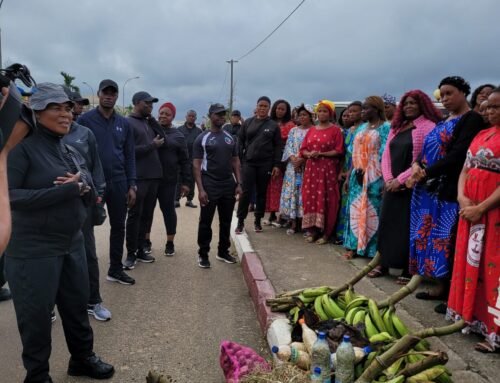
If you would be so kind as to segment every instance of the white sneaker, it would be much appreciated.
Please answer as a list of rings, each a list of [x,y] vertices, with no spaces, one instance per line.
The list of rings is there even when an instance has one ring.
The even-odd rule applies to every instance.
[[[101,304],[103,303],[97,303],[99,304],[92,305],[88,305],[88,313],[89,315],[93,315],[96,320],[103,321],[108,321],[110,320],[112,316],[110,311]]]

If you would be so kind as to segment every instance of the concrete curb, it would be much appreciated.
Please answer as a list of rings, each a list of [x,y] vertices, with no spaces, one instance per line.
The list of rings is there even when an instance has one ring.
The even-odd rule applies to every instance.
[[[280,313],[273,313],[266,304],[266,299],[274,297],[276,293],[272,284],[265,272],[260,258],[251,245],[246,232],[236,235],[235,231],[237,220],[234,212],[231,227],[231,238],[233,242],[242,267],[243,275],[253,303],[262,332],[267,338],[268,344],[270,348],[275,345],[287,344],[291,342],[291,328],[285,315]]]

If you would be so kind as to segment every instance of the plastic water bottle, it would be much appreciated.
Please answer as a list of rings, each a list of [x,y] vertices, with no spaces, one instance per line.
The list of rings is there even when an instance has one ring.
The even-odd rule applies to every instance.
[[[366,346],[362,348],[358,347],[353,347],[355,355],[355,365],[362,361],[364,357],[374,350],[369,346]],[[331,355],[331,359],[332,369],[336,371],[337,362],[337,358],[336,353],[332,353]]]
[[[296,365],[300,368],[305,370],[309,370],[311,363],[311,358],[307,352],[299,349],[294,346],[288,345],[283,345],[279,346],[273,346],[271,350],[276,355],[279,360],[290,363]]]
[[[317,383],[321,383],[323,382],[322,378],[321,369],[320,367],[315,367],[311,376],[310,381],[312,383],[312,382]]]
[[[353,383],[355,376],[354,372],[355,360],[355,353],[352,345],[350,341],[350,336],[344,335],[342,342],[337,349],[336,354],[336,361],[337,363],[335,373],[335,383]]]
[[[331,363],[330,358],[331,356],[329,346],[326,339],[326,332],[319,332],[318,337],[316,341],[313,345],[311,355],[311,364],[313,372],[316,367],[319,367],[321,370],[322,383],[331,383]]]

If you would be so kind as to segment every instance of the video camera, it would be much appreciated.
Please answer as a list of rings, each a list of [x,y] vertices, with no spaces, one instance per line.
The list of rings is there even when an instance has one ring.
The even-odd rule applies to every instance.
[[[4,69],[0,69],[0,89],[8,88],[9,90],[6,100],[3,93],[0,92],[0,105],[3,105],[0,110],[0,151],[2,150],[10,135],[17,121],[21,118],[33,129],[33,115],[31,110],[24,105],[22,97],[14,81],[19,80],[26,86],[29,87],[35,86],[36,82],[31,75],[29,69],[24,65],[16,63]]]

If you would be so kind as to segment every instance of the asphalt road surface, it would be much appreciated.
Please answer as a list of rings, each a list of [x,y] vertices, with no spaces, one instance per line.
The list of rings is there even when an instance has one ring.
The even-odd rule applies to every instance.
[[[206,270],[197,267],[197,253],[196,238],[199,209],[186,208],[182,202],[182,207],[178,209],[178,232],[176,240],[176,255],[168,259],[163,254],[166,236],[161,213],[157,207],[152,236],[153,252],[157,262],[150,264],[140,264],[129,274],[136,279],[136,286],[125,286],[104,281],[108,262],[108,240],[109,228],[107,224],[96,228],[96,239],[101,268],[101,290],[105,305],[112,311],[113,317],[110,322],[98,322],[91,316],[96,353],[116,367],[116,374],[109,382],[146,382],[145,377],[151,368],[171,377],[169,381],[178,383],[199,382],[215,383],[224,382],[222,371],[219,365],[219,345],[222,340],[231,340],[247,345],[266,357],[267,351],[242,274],[240,264],[230,265],[215,260],[215,252],[211,253],[212,269]],[[12,302],[1,302],[0,310],[0,383],[22,382],[25,374],[21,359],[21,346]],[[88,378],[75,378],[65,375],[69,356],[65,343],[60,318],[53,325],[53,348],[50,363],[53,382],[89,382]],[[214,225],[212,248],[216,251],[219,225]],[[217,215],[213,222],[219,222]]]

